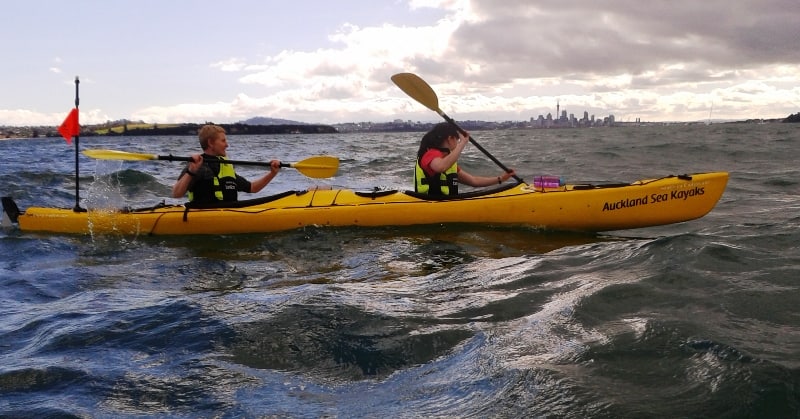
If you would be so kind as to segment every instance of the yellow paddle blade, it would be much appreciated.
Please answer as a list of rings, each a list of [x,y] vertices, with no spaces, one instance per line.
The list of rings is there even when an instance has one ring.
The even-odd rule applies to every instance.
[[[327,178],[335,176],[338,170],[339,164],[339,158],[332,156],[314,156],[295,163],[289,163],[289,167],[294,168],[306,176],[313,178]]]
[[[137,153],[126,152],[114,150],[100,149],[95,149],[91,150],[84,150],[83,154],[91,158],[107,160],[157,160],[158,156],[153,154]]]
[[[399,73],[391,76],[391,79],[397,86],[409,96],[431,110],[441,114],[442,112],[439,107],[437,95],[427,82],[418,76],[412,73]]]

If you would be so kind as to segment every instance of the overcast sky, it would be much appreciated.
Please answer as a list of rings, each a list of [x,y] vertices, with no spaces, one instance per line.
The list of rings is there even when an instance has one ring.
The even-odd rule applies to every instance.
[[[556,104],[580,118],[585,110],[599,118],[613,113],[618,121],[688,121],[714,119],[783,118],[800,110],[800,0],[295,0],[291,1],[229,0],[224,2],[207,0],[16,0],[3,2],[0,78],[0,125],[59,125],[75,102],[74,76],[80,76],[81,124],[91,124],[120,119],[142,120],[150,123],[205,122],[229,123],[260,116],[318,123],[407,120],[438,121],[440,116],[409,98],[389,80],[397,72],[414,72],[428,82],[438,94],[440,108],[456,120],[525,120],[556,111]]]

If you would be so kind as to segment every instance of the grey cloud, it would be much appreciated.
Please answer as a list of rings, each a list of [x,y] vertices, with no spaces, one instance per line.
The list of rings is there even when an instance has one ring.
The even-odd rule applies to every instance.
[[[796,0],[698,0],[647,1],[613,0],[600,2],[591,0],[565,0],[533,3],[528,0],[473,0],[473,7],[483,18],[479,21],[462,25],[454,35],[451,43],[453,55],[446,60],[462,60],[481,64],[486,71],[478,76],[481,81],[516,78],[594,75],[603,76],[626,74],[636,75],[635,84],[644,85],[690,81],[715,80],[713,75],[734,68],[756,68],[777,64],[800,64],[800,50],[797,45],[800,38],[800,3]],[[467,81],[469,75],[459,73],[463,67],[455,65],[448,68],[452,76]],[[643,75],[651,72],[659,72],[669,67],[669,71],[655,77]],[[685,70],[671,69],[673,64],[686,64]]]

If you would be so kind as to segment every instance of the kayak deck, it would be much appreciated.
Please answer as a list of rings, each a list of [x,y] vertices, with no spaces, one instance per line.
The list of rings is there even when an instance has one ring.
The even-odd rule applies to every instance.
[[[169,235],[208,235],[264,233],[302,228],[308,226],[401,226],[450,223],[515,226],[567,231],[596,232],[647,227],[682,222],[702,217],[713,209],[724,191],[728,180],[728,172],[713,172],[641,180],[627,184],[603,185],[567,185],[556,188],[540,189],[524,183],[507,185],[496,189],[437,199],[407,191],[372,191],[362,192],[346,189],[288,191],[267,197],[235,202],[223,207],[203,207],[195,205],[158,205],[150,208],[122,210],[90,210],[83,212],[62,208],[32,207],[23,212],[6,209],[6,213],[19,224],[19,230],[75,234]],[[3,200],[4,208],[14,203],[8,198]]]

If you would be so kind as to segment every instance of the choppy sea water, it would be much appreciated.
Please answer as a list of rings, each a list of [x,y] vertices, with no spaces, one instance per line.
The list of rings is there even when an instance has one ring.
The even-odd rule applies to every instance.
[[[716,208],[702,219],[668,226],[586,235],[507,228],[450,226],[361,229],[309,228],[277,234],[212,237],[102,237],[32,234],[0,229],[0,417],[658,417],[798,417],[800,413],[800,172],[796,160],[800,146],[800,124],[714,124],[705,125],[566,130],[475,131],[477,142],[526,180],[541,174],[559,175],[569,182],[625,181],[693,172],[730,171],[730,184]],[[362,189],[411,187],[413,160],[421,132],[309,136],[229,136],[229,155],[235,159],[297,161],[315,154],[332,154],[341,158],[340,174],[329,180],[311,180],[287,168],[258,196],[317,185]],[[61,139],[0,140],[2,195],[12,195],[22,209],[32,206],[72,207],[75,203],[74,150]],[[81,157],[80,188],[82,206],[150,205],[168,199],[180,163],[95,161]],[[80,139],[81,149],[104,148],[186,156],[199,148],[193,137],[91,138]],[[474,174],[498,175],[501,171],[472,145],[460,162]],[[261,169],[238,167],[240,173],[254,179]]]

